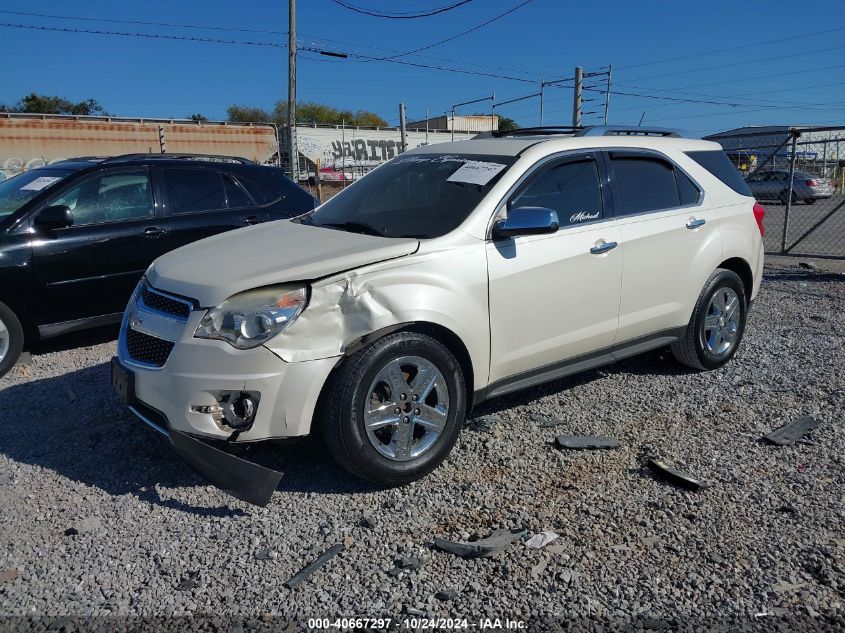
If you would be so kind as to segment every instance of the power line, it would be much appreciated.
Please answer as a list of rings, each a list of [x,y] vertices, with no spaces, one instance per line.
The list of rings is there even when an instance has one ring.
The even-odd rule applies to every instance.
[[[467,4],[474,0],[462,0],[451,5],[416,13],[412,12],[378,12],[344,2],[343,0],[331,0],[336,4],[354,12],[374,17],[389,19],[415,19],[429,17],[453,10],[463,5]]]
[[[75,33],[143,38],[200,42],[270,47],[287,48],[287,44],[274,42],[270,42],[235,40],[229,40],[214,38],[204,38],[200,37],[142,33],[69,28],[54,26],[47,26],[7,23],[0,22],[0,27],[19,28],[23,29]]]
[[[736,46],[718,49],[714,49],[691,54],[625,66],[620,66],[619,69],[628,69],[673,62],[708,55],[739,50],[761,46],[769,44],[778,44],[784,42],[813,36],[826,34],[845,30],[844,26],[831,29],[798,35]]]
[[[454,40],[458,38],[480,29],[514,12],[533,1],[534,0],[524,0],[524,1],[508,10],[484,22],[459,33],[449,37],[413,50],[407,51],[391,56],[381,58],[377,61],[386,61],[409,55],[415,54],[435,47]],[[339,0],[332,0],[338,3]]]
[[[225,27],[205,25],[197,25],[178,23],[152,22],[136,20],[99,18],[95,18],[80,16],[73,16],[2,10],[0,10],[0,14],[5,14],[31,17],[98,22],[122,24],[128,24],[174,28],[185,28],[203,30],[210,30],[253,33],[267,34],[287,36],[287,32],[268,30],[231,27]]]

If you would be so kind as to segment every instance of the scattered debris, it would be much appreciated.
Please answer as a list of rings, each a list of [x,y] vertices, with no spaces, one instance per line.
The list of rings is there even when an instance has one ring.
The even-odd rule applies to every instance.
[[[785,425],[763,436],[763,439],[772,444],[780,446],[787,446],[793,444],[809,431],[814,429],[820,424],[811,416],[802,416],[794,422]]]
[[[75,536],[79,534],[79,532],[76,528],[72,527],[65,529],[64,534],[66,536]]]
[[[177,585],[176,589],[180,591],[190,591],[200,586],[200,571],[189,571],[179,584]]]
[[[0,584],[1,584],[15,580],[19,576],[19,572],[15,569],[7,570],[0,571]]]
[[[484,417],[474,418],[469,421],[469,429],[472,431],[488,433],[492,431],[494,424],[498,422],[498,419],[486,416]]]
[[[353,546],[355,542],[355,541],[354,537],[350,536],[346,536],[343,541],[344,546],[348,548]]]
[[[544,531],[539,533],[535,534],[525,541],[525,544],[529,547],[535,549],[540,549],[560,537],[557,533],[550,531]]]
[[[311,563],[304,568],[283,584],[284,586],[293,590],[337,554],[344,550],[344,544],[336,544],[331,547]]]
[[[530,570],[530,575],[535,579],[539,578],[546,569],[548,564],[545,559],[538,564]]]
[[[419,609],[412,607],[408,607],[404,610],[408,615],[415,616],[424,616],[425,612]]]
[[[394,567],[386,573],[391,576],[397,576],[406,571],[412,571],[418,569],[421,565],[421,560],[418,558],[397,555],[394,559]]]
[[[539,415],[535,415],[533,418],[539,428],[551,428],[563,425],[567,422],[561,419],[555,418],[550,418],[545,416]]]
[[[267,547],[256,553],[256,558],[260,560],[275,559],[278,555],[276,551],[271,547]]]
[[[442,590],[444,591],[439,591],[435,594],[435,598],[441,601],[450,601],[458,597],[458,592],[453,590]]]
[[[504,550],[508,545],[521,538],[526,534],[526,530],[515,531],[501,529],[495,531],[487,538],[471,542],[455,542],[439,538],[434,538],[434,547],[456,555],[463,558],[491,557],[498,552]]]
[[[578,436],[558,435],[555,439],[555,444],[557,448],[564,449],[611,449],[619,446],[619,442],[615,438],[600,436]]]
[[[683,472],[675,469],[671,467],[664,462],[654,459],[649,459],[647,465],[653,472],[665,480],[693,491],[701,490],[704,486],[702,482]]]
[[[779,593],[784,593],[797,590],[805,586],[807,583],[797,583],[779,582],[771,586],[772,591]]]

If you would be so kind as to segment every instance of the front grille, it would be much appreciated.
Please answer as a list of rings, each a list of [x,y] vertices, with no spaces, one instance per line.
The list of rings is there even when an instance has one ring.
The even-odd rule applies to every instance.
[[[173,342],[162,339],[139,332],[129,328],[126,332],[126,348],[130,358],[136,361],[157,367],[162,367],[167,360],[174,346]]]
[[[174,299],[149,288],[148,286],[144,285],[141,291],[141,298],[145,306],[159,312],[173,316],[183,321],[187,321],[191,308],[188,304],[182,301]]]

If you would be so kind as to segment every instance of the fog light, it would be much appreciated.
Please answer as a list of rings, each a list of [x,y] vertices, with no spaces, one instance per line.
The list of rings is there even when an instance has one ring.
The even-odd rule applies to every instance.
[[[236,430],[246,430],[252,426],[258,406],[258,400],[252,395],[244,392],[228,396],[223,402],[223,415],[228,426]]]
[[[218,404],[212,405],[198,405],[190,407],[192,411],[198,413],[211,415],[216,424],[222,424],[224,416],[224,408]]]

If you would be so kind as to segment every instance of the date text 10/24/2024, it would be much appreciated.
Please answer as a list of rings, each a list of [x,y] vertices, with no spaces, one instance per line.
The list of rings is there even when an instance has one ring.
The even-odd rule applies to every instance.
[[[400,619],[384,618],[370,618],[354,617],[352,618],[312,618],[307,621],[308,628],[315,630],[388,630],[398,628],[410,630],[459,629],[469,630],[473,629],[489,631],[527,630],[527,622],[523,620],[503,618],[483,618],[475,620],[464,618],[442,618],[408,617]]]

